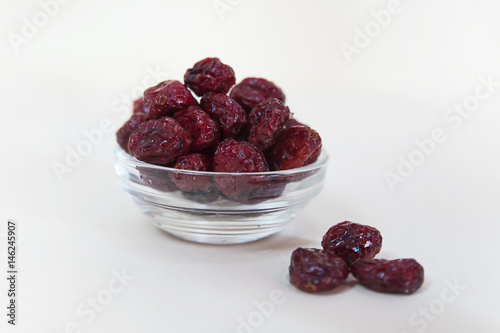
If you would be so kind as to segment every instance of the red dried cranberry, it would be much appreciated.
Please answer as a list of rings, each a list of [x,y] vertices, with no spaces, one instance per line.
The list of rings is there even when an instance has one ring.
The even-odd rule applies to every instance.
[[[275,98],[284,103],[285,101],[285,96],[279,87],[277,87],[274,83],[262,78],[246,78],[234,87],[230,92],[229,96],[239,103],[245,110],[248,113],[258,104],[270,98]]]
[[[134,114],[139,113],[144,113],[148,114],[149,112],[149,108],[144,102],[144,98],[142,97],[133,102],[133,112]]]
[[[179,157],[188,153],[191,145],[191,138],[189,133],[174,119],[168,117],[165,117],[154,120],[150,120],[142,123],[134,133],[130,136],[128,146],[129,152],[138,159],[145,162],[158,165],[169,166]]]
[[[227,139],[218,145],[214,154],[213,161],[213,172],[230,172],[234,173],[251,172],[262,172],[269,171],[268,166],[263,153],[250,143],[242,141],[237,141],[233,139]]]
[[[348,221],[346,221],[331,227],[324,236],[321,243],[323,249],[333,251],[345,261],[349,265],[360,259],[372,259],[380,251],[382,244],[382,237],[379,231],[375,228],[370,226],[355,223]]]
[[[273,98],[260,103],[252,109],[248,117],[249,121],[249,132],[248,141],[253,144],[259,149],[263,151],[274,145],[279,134],[284,128],[286,122],[290,116],[290,109],[280,101]]]
[[[116,134],[117,138],[117,141],[121,148],[127,152],[129,152],[128,147],[127,147],[131,134],[137,130],[140,124],[149,119],[149,116],[145,113],[134,113],[126,123],[118,130]]]
[[[300,122],[294,118],[289,118],[291,119],[288,119],[285,125],[285,128],[289,128],[299,126],[308,126]]]
[[[219,123],[223,138],[233,138],[239,134],[242,129],[247,123],[247,117],[246,113],[238,103],[226,95],[224,94],[218,94],[208,93],[202,98],[200,103],[203,110],[205,111]]]
[[[214,146],[217,144],[220,137],[220,130],[218,124],[205,112],[200,108],[196,106],[192,106],[175,113],[173,117],[190,133],[192,139],[191,150],[193,152],[199,152],[206,148]]]
[[[208,92],[213,92],[226,94],[235,83],[235,75],[233,69],[229,66],[224,64],[217,58],[206,58],[196,63],[192,68],[187,70],[184,77],[184,81],[187,87],[191,89],[196,95],[201,96]]]
[[[304,163],[303,165],[305,166],[313,163],[317,160],[321,153],[321,148],[317,148]]]
[[[197,102],[189,91],[181,82],[173,80],[168,80],[159,83],[157,85],[147,89],[144,93],[144,104],[148,107],[151,118],[158,118],[164,116],[171,115],[176,111],[190,106],[197,105]]]
[[[136,167],[139,172],[141,180],[149,187],[161,191],[165,192],[169,192],[178,191],[178,187],[173,183],[170,180],[167,174],[167,171],[160,169],[152,167],[144,167],[138,166]]]
[[[253,145],[247,142],[228,139],[218,145],[213,157],[213,166],[212,168],[214,172],[238,173],[259,172],[264,172],[269,171],[268,165],[262,152]],[[263,180],[262,176],[252,175],[245,176],[239,175],[227,175],[219,174],[214,177],[214,181],[221,192],[231,198],[244,201],[253,196],[253,192],[262,188],[262,184]]]
[[[215,192],[216,189],[211,176],[186,172],[171,172],[169,175],[170,180],[177,185],[177,186],[181,191],[190,192]],[[179,157],[176,162],[172,167],[181,170],[204,171],[211,171],[211,160],[209,156],[205,154],[196,153]]]
[[[186,155],[179,157],[176,162],[172,167],[181,170],[201,171],[205,172],[207,171],[211,171],[211,167],[212,163],[211,158],[209,155],[201,153],[194,153]]]
[[[245,176],[245,180],[240,182],[246,184],[247,189],[233,198],[242,203],[249,204],[256,204],[268,200],[276,198],[281,196],[288,180],[281,177],[275,177],[272,175],[249,175]]]
[[[398,259],[394,260],[376,259],[366,260],[368,259],[360,259],[350,267],[353,276],[364,286],[372,290],[384,293],[393,293],[412,294],[421,287],[424,281],[424,271],[422,266],[414,259]]]
[[[214,187],[214,191],[208,192],[192,191],[194,192],[182,192],[182,196],[191,201],[194,201],[200,203],[210,203],[218,199],[219,197],[219,192],[215,186]]]
[[[309,127],[303,126],[289,127],[282,131],[277,140],[276,144],[272,149],[270,156],[270,163],[273,170],[284,170],[298,168],[313,163],[317,158],[320,155],[322,144],[321,138],[317,132]]]
[[[290,268],[289,266],[290,281],[294,286],[301,290],[308,292],[317,292],[330,290],[342,284],[347,278],[349,271],[345,262],[333,252],[324,250],[308,248],[297,248],[292,254]]]

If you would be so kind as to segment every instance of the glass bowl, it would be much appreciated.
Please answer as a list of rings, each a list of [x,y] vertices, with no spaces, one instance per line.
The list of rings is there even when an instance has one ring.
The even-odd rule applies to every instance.
[[[177,237],[194,242],[213,244],[232,244],[249,242],[264,238],[282,230],[304,208],[308,201],[320,192],[324,183],[328,154],[323,150],[317,161],[310,165],[295,169],[274,172],[244,173],[224,173],[183,170],[149,164],[138,160],[118,147],[115,150],[115,169],[119,185],[132,196],[133,200],[143,213],[152,218],[152,222],[158,227]]]

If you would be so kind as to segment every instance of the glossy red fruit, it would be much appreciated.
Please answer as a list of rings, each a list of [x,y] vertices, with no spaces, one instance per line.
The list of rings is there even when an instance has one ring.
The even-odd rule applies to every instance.
[[[141,97],[133,102],[133,112],[134,114],[139,113],[144,113],[148,114],[149,112],[149,107],[144,103],[144,99],[145,98]]]
[[[252,109],[248,117],[249,121],[249,130],[248,141],[253,144],[263,152],[275,144],[278,136],[284,128],[290,116],[290,109],[277,99],[273,98],[260,103]]]
[[[366,260],[368,259],[360,259],[350,267],[353,276],[364,286],[372,290],[384,293],[393,293],[412,294],[422,286],[424,281],[424,271],[422,266],[414,259],[398,259],[394,260],[376,259]]]
[[[354,223],[349,221],[345,221],[331,227],[323,237],[321,244],[323,249],[333,251],[345,261],[349,266],[360,259],[372,259],[375,255],[379,253],[382,245],[382,237],[379,231],[375,228],[370,226]]]
[[[235,101],[227,95],[219,93],[216,94],[212,93],[207,93],[201,100],[200,104],[202,109],[208,113],[211,117],[217,121],[221,130],[223,139],[236,137],[247,124],[247,115],[243,108]]]
[[[197,96],[202,96],[208,92],[222,93],[226,94],[235,83],[235,75],[233,69],[229,66],[223,63],[217,58],[206,58],[196,63],[192,68],[187,70],[184,77],[184,81],[187,87],[191,89]]]
[[[168,117],[165,117],[153,120],[149,120],[140,124],[137,130],[130,136],[128,146],[130,154],[142,161],[153,164],[166,166],[170,166],[179,157],[186,154],[190,151],[191,141],[191,135],[175,120]]]
[[[289,267],[290,280],[291,284],[301,290],[311,293],[330,290],[342,284],[347,278],[349,271],[345,262],[333,252],[324,250],[308,248],[297,248],[292,254],[291,259],[291,263]]]
[[[320,155],[322,144],[321,138],[317,132],[309,127],[303,126],[294,126],[296,127],[285,128],[280,134],[274,147],[272,147],[269,157],[272,170],[284,170],[298,168],[313,163],[317,158]]]
[[[116,135],[118,144],[122,149],[128,153],[129,152],[128,147],[129,136],[137,130],[140,124],[149,119],[149,115],[145,113],[141,112],[139,113],[134,113],[126,123],[117,131]]]
[[[191,148],[191,152],[199,152],[205,149],[216,145],[220,138],[220,131],[219,126],[214,119],[211,118],[207,113],[197,106],[192,106],[175,113],[173,117],[176,120],[184,127],[191,136],[192,140]]]
[[[321,148],[317,149],[315,149],[308,159],[303,163],[303,167],[304,166],[314,163],[318,158],[321,154]]]
[[[144,99],[145,107],[148,107],[151,118],[158,118],[164,116],[172,115],[176,111],[190,106],[197,105],[197,102],[190,92],[181,82],[173,80],[167,80],[145,90],[144,95]]]
[[[195,153],[179,157],[176,162],[171,168],[179,169],[179,172],[173,172],[169,173],[169,178],[181,191],[188,192],[216,192],[216,188],[211,176],[204,174],[181,172],[186,170],[197,171],[211,171],[211,158],[205,154]]]
[[[266,160],[262,152],[253,145],[247,142],[229,139],[222,142],[218,145],[213,157],[213,164],[212,168],[214,172],[234,173],[265,172],[269,170]],[[258,191],[263,188],[263,184],[265,180],[262,176],[252,175],[227,175],[219,174],[214,177],[214,182],[222,193],[231,198],[241,201],[245,201],[254,198],[254,192]]]
[[[239,103],[245,110],[248,113],[258,104],[268,99],[275,98],[284,103],[285,101],[285,96],[280,88],[273,83],[263,78],[246,78],[238,84],[230,91],[229,96]]]

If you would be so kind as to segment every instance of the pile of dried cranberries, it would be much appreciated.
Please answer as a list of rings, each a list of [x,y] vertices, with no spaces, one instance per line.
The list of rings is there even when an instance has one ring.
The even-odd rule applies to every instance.
[[[321,152],[322,140],[316,131],[292,118],[289,107],[284,104],[285,96],[280,88],[264,78],[247,78],[235,85],[236,80],[233,69],[216,58],[207,58],[198,62],[184,74],[184,84],[175,80],[167,80],[145,90],[143,97],[135,101],[132,117],[117,131],[117,141],[122,149],[139,160],[147,163],[184,170],[209,171],[224,173],[239,173],[277,171],[298,168],[315,162]],[[183,178],[179,173],[171,179],[158,179],[158,175],[143,172],[140,177],[162,190],[175,188],[185,192],[221,193],[229,198],[244,202],[267,199],[252,190],[276,186],[256,179],[253,184],[235,184],[235,179],[222,175],[216,176],[210,184],[202,179]],[[277,186],[276,195],[281,195],[280,186]]]
[[[299,289],[311,293],[330,290],[340,285],[347,279],[349,272],[364,286],[372,290],[385,293],[393,293],[412,294],[422,286],[424,279],[423,267],[414,259],[397,259],[393,260],[373,259],[380,251],[382,244],[382,237],[379,231],[373,227],[345,221],[330,228],[324,236],[321,243],[323,249],[305,248],[297,248],[292,254],[289,270],[291,283]]]

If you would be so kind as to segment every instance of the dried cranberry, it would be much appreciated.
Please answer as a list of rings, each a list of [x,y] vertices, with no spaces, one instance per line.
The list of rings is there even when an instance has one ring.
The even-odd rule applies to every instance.
[[[213,157],[213,172],[232,173],[264,172],[269,171],[269,169],[263,153],[250,143],[242,141],[237,141],[233,139],[227,139],[218,145]],[[214,181],[221,192],[231,198],[242,201],[249,199],[254,197],[254,192],[262,188],[264,180],[262,176],[256,175],[229,175],[219,174],[214,177]]]
[[[179,157],[176,162],[172,167],[181,170],[201,171],[205,172],[207,171],[211,171],[211,158],[209,155],[201,153],[194,153]]]
[[[278,136],[285,126],[286,121],[290,118],[290,109],[280,101],[273,98],[260,103],[252,109],[248,117],[249,121],[249,132],[248,141],[253,144],[259,149],[263,151],[274,145]]]
[[[188,153],[191,145],[191,138],[189,133],[174,119],[168,117],[165,117],[154,120],[149,120],[140,124],[137,130],[130,136],[128,146],[129,152],[138,159],[148,163],[167,166],[171,165],[178,157]]]
[[[229,96],[239,103],[245,110],[248,113],[258,104],[270,98],[275,98],[285,103],[285,96],[279,87],[277,87],[274,83],[262,78],[246,78],[234,87],[230,92]]]
[[[309,127],[303,126],[289,127],[282,131],[277,140],[276,144],[272,149],[270,156],[270,162],[272,170],[283,170],[297,168],[313,163],[317,158],[320,155],[322,144],[321,138],[317,132]]]
[[[241,182],[246,184],[247,188],[248,189],[233,198],[240,202],[247,204],[256,204],[268,200],[280,197],[285,189],[288,180],[281,177],[275,177],[272,175],[249,175],[245,176],[245,180]]]
[[[332,289],[338,286],[347,279],[349,271],[347,265],[341,258],[331,251],[308,248],[297,248],[292,254],[291,259],[291,263],[289,268],[290,282],[299,289],[308,292],[318,292]]]
[[[214,146],[217,144],[220,137],[220,130],[218,124],[205,112],[200,108],[196,106],[192,106],[175,113],[173,117],[190,133],[192,139],[191,150],[193,152],[199,152],[206,148]]]
[[[163,116],[172,115],[175,111],[198,104],[190,92],[181,82],[173,80],[167,80],[145,90],[144,95],[144,104],[148,107],[151,118],[158,118]]]
[[[205,111],[219,123],[223,138],[233,138],[238,135],[247,123],[247,116],[245,111],[238,103],[228,96],[224,94],[218,94],[208,93],[202,98],[200,103],[203,110]]]
[[[148,114],[149,112],[149,108],[144,102],[144,98],[142,97],[133,102],[133,112],[134,114],[139,113],[144,113]]]
[[[169,173],[169,177],[172,182],[176,184],[179,189],[186,192],[215,192],[216,189],[211,176],[200,174],[178,171],[180,172],[173,172]],[[209,156],[205,154],[196,153],[179,157],[176,162],[172,167],[181,170],[204,171],[211,171],[211,160]]]
[[[147,167],[137,166],[141,180],[149,187],[164,192],[171,192],[180,190],[175,184],[171,182],[166,171],[165,170],[152,167]]]
[[[213,172],[230,172],[234,173],[251,172],[262,172],[269,171],[268,166],[263,153],[250,143],[242,141],[237,141],[233,139],[227,139],[218,145],[213,158]]]
[[[216,187],[214,187],[214,191],[206,192],[195,191],[191,192],[182,192],[182,196],[191,201],[193,201],[199,203],[210,203],[218,199],[220,194]]]
[[[310,156],[304,163],[303,165],[305,166],[313,163],[317,160],[321,153],[321,148],[317,148],[317,149],[313,151],[313,152]]]
[[[116,134],[117,137],[117,141],[121,148],[127,152],[129,152],[127,145],[129,141],[129,136],[137,130],[140,124],[149,119],[148,114],[144,113],[134,113],[126,123],[118,130]]]
[[[288,119],[285,125],[285,128],[289,128],[299,126],[308,126],[300,122],[294,118],[289,118],[291,119]]]
[[[379,231],[375,228],[370,226],[354,223],[349,221],[345,221],[331,227],[324,236],[321,243],[323,249],[333,251],[343,259],[349,265],[360,259],[372,259],[380,251],[382,244],[382,237]]]
[[[366,260],[368,259],[360,259],[350,267],[353,276],[364,286],[372,290],[385,293],[393,293],[412,294],[421,287],[424,281],[424,271],[422,266],[414,259],[398,259],[394,260],[376,259]]]
[[[223,63],[217,58],[206,58],[196,63],[192,68],[187,70],[184,77],[184,81],[187,87],[194,91],[196,95],[201,96],[208,92],[213,92],[226,94],[235,83],[235,75],[233,69],[229,66]]]

